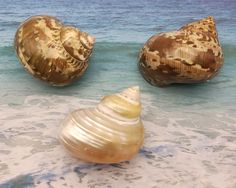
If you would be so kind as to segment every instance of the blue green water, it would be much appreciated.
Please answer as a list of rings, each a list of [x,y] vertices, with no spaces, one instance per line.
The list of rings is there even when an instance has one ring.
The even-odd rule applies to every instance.
[[[228,44],[223,46],[225,58],[225,64],[219,75],[212,80],[204,84],[186,85],[175,85],[165,88],[159,88],[149,85],[142,77],[138,70],[137,61],[137,56],[142,44],[138,43],[131,43],[100,42],[98,41],[95,46],[94,52],[90,62],[89,67],[85,74],[81,79],[70,86],[60,88],[52,87],[32,77],[22,68],[21,64],[17,61],[13,47],[1,47],[1,71],[0,73],[1,103],[19,104],[24,100],[25,96],[39,94],[53,94],[75,96],[85,98],[97,98],[106,94],[118,91],[126,87],[134,85],[140,85],[143,93],[149,93],[156,102],[158,106],[169,107],[187,107],[194,104],[199,104],[201,108],[212,108],[219,107],[225,109],[236,109],[236,76],[235,63],[236,57],[235,53],[236,47]]]
[[[30,184],[36,185],[36,180],[44,181],[47,173],[55,173],[51,181],[58,182],[55,187],[62,185],[60,178],[55,177],[63,176],[66,181],[72,181],[71,185],[76,186],[72,169],[84,163],[73,160],[60,148],[55,135],[60,122],[67,113],[77,108],[95,105],[102,96],[113,93],[134,85],[139,85],[141,89],[143,109],[142,116],[146,130],[145,142],[144,147],[136,159],[130,164],[121,164],[122,168],[99,166],[102,175],[95,173],[94,166],[80,170],[90,175],[85,177],[82,183],[86,187],[105,182],[108,185],[115,187],[121,182],[128,184],[132,187],[145,186],[148,178],[150,186],[168,187],[172,185],[184,187],[235,187],[236,161],[236,29],[236,1],[232,0],[198,1],[157,0],[143,1],[139,0],[133,1],[124,0],[118,1],[113,0],[109,1],[102,0],[82,1],[70,0],[48,1],[44,0],[36,2],[32,0],[18,1],[0,0],[0,186],[8,186],[15,182],[14,178],[24,174],[30,174]],[[220,41],[224,50],[225,63],[219,74],[213,79],[203,84],[187,85],[174,85],[164,88],[160,88],[149,85],[142,77],[138,70],[137,59],[140,48],[151,35],[180,28],[184,24],[210,15],[215,17]],[[61,88],[53,87],[35,79],[24,70],[15,55],[13,41],[15,32],[20,23],[30,16],[36,14],[45,14],[55,16],[65,23],[76,26],[96,37],[96,42],[89,66],[84,76],[77,82],[69,86]],[[137,179],[137,184],[127,180],[121,175],[126,172],[121,168],[129,170]],[[105,181],[104,176],[110,176],[117,174],[117,180],[111,179]],[[33,140],[32,144],[28,144],[28,140]],[[46,139],[48,147],[43,144]],[[143,173],[137,170],[142,167]],[[53,157],[57,158],[57,162],[53,161]],[[97,180],[91,183],[95,176]],[[30,153],[26,156],[22,153]],[[40,168],[44,164],[46,168]]]
[[[236,104],[235,95],[236,97],[236,77],[234,65],[236,58],[235,52],[236,50],[236,5],[235,1],[212,1],[208,2],[202,1],[153,1],[89,1],[70,1],[70,4],[66,1],[41,1],[35,4],[32,0],[28,0],[23,3],[20,1],[1,1],[0,6],[0,75],[1,101],[16,103],[24,96],[43,93],[69,95],[92,98],[96,95],[103,95],[108,92],[117,91],[125,87],[133,85],[140,85],[143,91],[147,91],[157,98],[159,104],[164,102],[168,105],[191,104],[201,99],[202,105],[211,103],[214,106],[218,104],[227,108]],[[225,64],[220,74],[209,83],[197,85],[190,85],[173,86],[163,89],[153,87],[148,85],[142,78],[137,69],[137,55],[144,42],[152,35],[156,33],[177,29],[186,23],[208,16],[209,15],[215,16],[220,40],[224,50],[225,58]],[[12,46],[15,32],[20,23],[28,17],[37,14],[46,14],[56,16],[66,24],[70,24],[79,27],[95,36],[97,40],[89,67],[86,73],[82,79],[69,87],[63,88],[53,88],[35,80],[23,70],[17,60]],[[16,92],[18,97],[14,98]],[[15,102],[11,99],[15,98]]]

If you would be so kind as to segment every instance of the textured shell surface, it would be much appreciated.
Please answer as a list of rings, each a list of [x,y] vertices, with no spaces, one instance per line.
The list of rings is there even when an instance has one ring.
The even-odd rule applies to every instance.
[[[31,17],[21,24],[15,34],[15,47],[17,55],[20,61],[29,73],[36,77],[53,85],[57,85],[61,86],[66,85],[79,78],[85,71],[88,65],[88,61],[92,51],[95,40],[95,38],[86,33],[81,31],[75,27],[67,26],[60,22],[57,18],[49,16],[40,15]]]
[[[186,25],[176,31],[161,33],[153,36],[146,42],[139,55],[139,68],[141,73],[146,80],[153,85],[162,86],[168,85],[174,83],[196,83],[205,81],[210,79],[216,75],[223,64],[223,53],[219,42],[214,19],[211,15],[208,17],[203,19]]]
[[[144,130],[142,122],[140,118],[141,107],[138,87],[133,87],[127,89],[120,93],[107,96],[105,96],[95,108],[82,109],[74,111],[67,116],[63,122],[59,134],[59,139],[61,142],[70,153],[76,157],[86,161],[98,163],[115,163],[127,160],[129,160],[135,156],[138,152],[143,143],[144,135]]]

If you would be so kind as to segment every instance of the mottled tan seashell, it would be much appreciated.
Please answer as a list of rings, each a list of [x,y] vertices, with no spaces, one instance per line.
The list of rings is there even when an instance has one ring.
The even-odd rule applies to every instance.
[[[95,38],[80,30],[74,27],[63,25],[59,20],[54,17],[41,15],[43,16],[35,16],[31,17],[21,24],[15,35],[15,46],[16,52],[20,61],[29,73],[30,73],[34,76],[53,85],[57,85],[61,86],[66,85],[79,78],[85,71],[88,65],[88,61],[92,51],[95,40]]]
[[[62,124],[59,134],[59,138],[62,144],[76,157],[90,162],[101,163],[115,163],[131,159],[139,150],[143,143],[144,135],[144,129],[140,117],[141,108],[139,92],[139,87],[133,87],[127,89],[120,93],[104,97],[98,105],[94,108],[83,109],[77,110],[69,114]]]
[[[216,75],[223,64],[223,53],[218,38],[214,18],[210,16],[199,21],[188,24],[176,31],[158,34],[151,37],[146,43],[140,53],[139,60],[139,69],[145,79],[153,85],[162,86],[168,85],[174,83],[196,83],[205,81],[210,79]]]

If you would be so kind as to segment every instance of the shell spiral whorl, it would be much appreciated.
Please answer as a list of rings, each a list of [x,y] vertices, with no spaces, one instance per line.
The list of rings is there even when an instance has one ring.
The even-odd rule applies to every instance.
[[[203,19],[186,25],[179,29],[180,30],[160,34],[152,36],[146,43],[140,53],[139,60],[139,69],[145,79],[153,85],[162,86],[168,85],[174,83],[196,83],[205,81],[210,79],[216,75],[223,64],[223,53],[218,38],[214,18],[210,16]]]
[[[57,18],[49,16],[32,16],[20,25],[15,35],[15,46],[16,52],[20,61],[27,70],[34,76],[53,85],[61,86],[70,84],[73,81],[77,79],[83,74],[87,67],[89,58],[91,55],[95,39],[95,38],[73,27],[63,25]]]
[[[143,125],[140,118],[141,107],[139,95],[139,87],[134,87],[125,90],[118,94],[111,95],[104,97],[98,105],[94,108],[92,108],[77,110],[69,114],[62,124],[59,134],[59,138],[62,144],[75,156],[86,161],[98,163],[115,163],[131,159],[139,150],[143,143],[144,133]]]

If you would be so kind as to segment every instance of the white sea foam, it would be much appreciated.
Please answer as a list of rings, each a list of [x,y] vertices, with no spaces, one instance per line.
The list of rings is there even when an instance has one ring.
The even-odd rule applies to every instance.
[[[72,158],[60,144],[57,139],[57,134],[60,123],[65,117],[67,113],[76,109],[95,106],[99,100],[79,99],[75,97],[34,95],[27,97],[21,106],[12,106],[4,105],[0,106],[0,177],[1,183],[9,184],[14,181],[14,178],[23,175],[32,177],[34,186],[37,187],[44,187],[49,184],[59,188],[65,182],[69,185],[75,185],[79,183],[85,187],[97,185],[110,185],[117,188],[122,183],[132,185],[132,187],[155,186],[165,187],[171,185],[175,187],[233,187],[236,183],[235,177],[236,157],[236,119],[234,115],[221,112],[205,111],[205,114],[201,113],[195,113],[185,114],[176,111],[168,112],[153,105],[150,96],[142,96],[143,102],[142,118],[145,126],[145,142],[143,147],[139,154],[129,163],[125,162],[117,165],[99,165],[91,164]]]

